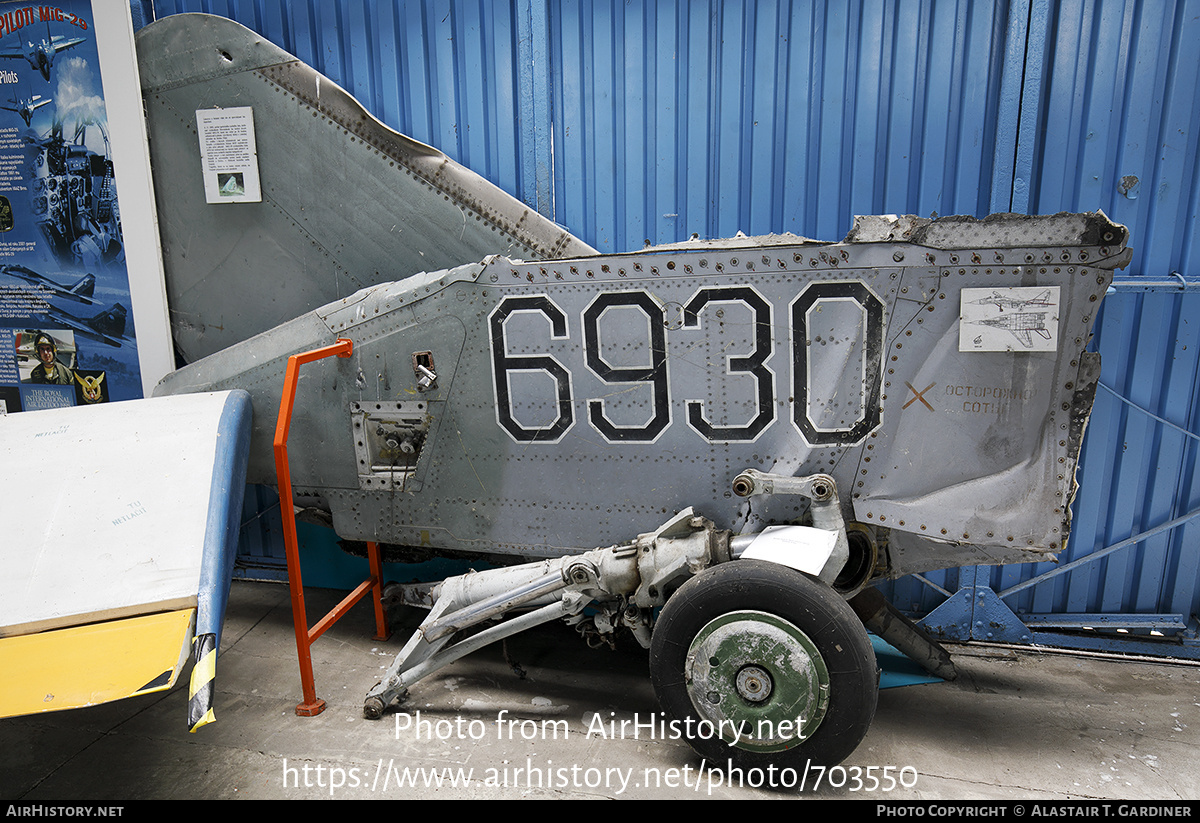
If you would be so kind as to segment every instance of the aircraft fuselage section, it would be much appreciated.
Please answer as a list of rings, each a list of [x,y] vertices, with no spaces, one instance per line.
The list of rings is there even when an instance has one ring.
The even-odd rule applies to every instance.
[[[367,289],[186,368],[164,381],[163,391],[247,387],[254,397],[256,434],[250,479],[274,482],[270,445],[287,355],[348,338],[355,343],[353,356],[306,365],[291,436],[291,472],[298,499],[327,508],[341,537],[453,551],[549,556],[615,543],[688,506],[737,533],[805,519],[806,501],[782,495],[743,500],[730,493],[733,477],[748,468],[785,475],[828,473],[837,483],[846,518],[892,536],[892,572],[1040,556],[1063,547],[1068,520],[1091,363],[1081,352],[1121,248],[1052,249],[1091,263],[1072,265],[963,266],[971,253],[899,243],[786,244],[749,240],[736,244],[527,264],[501,258]],[[1044,286],[1056,289],[1056,351],[978,351],[959,345],[962,289]],[[1011,260],[1041,260],[1045,248],[1004,249]],[[435,378],[423,384],[417,361],[431,365]]]

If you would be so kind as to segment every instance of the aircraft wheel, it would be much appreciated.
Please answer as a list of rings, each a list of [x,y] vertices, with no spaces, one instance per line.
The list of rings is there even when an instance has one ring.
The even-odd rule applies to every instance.
[[[383,701],[377,697],[370,697],[365,700],[363,712],[366,719],[377,720],[381,718],[384,712],[385,707]]]
[[[654,627],[651,648],[651,677],[661,708],[673,726],[711,766],[804,768],[806,761],[827,766],[841,762],[857,747],[869,728],[877,703],[878,667],[865,628],[846,602],[829,587],[799,571],[764,561],[738,560],[717,565],[692,578],[667,600]]]

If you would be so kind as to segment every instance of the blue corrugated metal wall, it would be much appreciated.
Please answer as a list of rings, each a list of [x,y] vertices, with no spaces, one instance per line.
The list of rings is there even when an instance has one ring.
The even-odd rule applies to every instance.
[[[908,3],[734,2],[632,3],[596,2],[553,4],[550,15],[554,123],[556,217],[600,248],[618,250],[687,238],[788,231],[819,238],[841,238],[856,213],[989,213],[996,176],[995,159],[1014,149],[996,144],[1003,113],[999,94],[1006,49],[1006,6],[968,2],[930,4]]]
[[[156,15],[196,10],[228,16],[263,34],[347,88],[388,125],[439,148],[606,251],[688,238],[785,231],[836,240],[861,213],[1044,213],[1101,209],[1130,227],[1136,254],[1125,281],[1106,301],[1095,343],[1104,356],[1103,383],[1151,412],[1194,432],[1200,429],[1195,268],[1200,131],[1200,0],[1010,0],[1006,2],[755,0],[457,0],[306,0],[156,0]],[[1106,554],[1102,550],[1200,507],[1195,441],[1101,390],[1086,440],[1072,538],[1063,560],[1080,566],[1031,585],[1051,564],[956,570],[894,582],[888,591],[900,607],[931,616],[950,633],[972,633],[976,615],[947,601],[961,587],[1015,612],[1044,639],[1072,644],[1057,628],[1099,624],[1172,634],[1200,611],[1200,547],[1195,520]]]
[[[898,604],[921,615],[933,610],[961,585],[981,585],[1004,595],[1003,602],[1048,643],[1105,646],[1103,637],[1063,636],[1061,629],[1120,627],[1134,638],[1152,633],[1195,638],[1200,601],[1200,544],[1195,520],[1111,552],[1106,550],[1200,508],[1195,439],[1118,400],[1117,393],[1146,410],[1191,432],[1200,431],[1197,391],[1200,362],[1195,266],[1200,160],[1200,57],[1192,47],[1200,33],[1200,5],[1193,2],[1085,2],[1029,3],[1024,81],[1012,178],[1011,210],[1032,213],[1101,209],[1130,228],[1135,257],[1116,291],[1106,299],[1093,347],[1103,354],[1102,384],[1114,391],[1100,390],[1086,436],[1070,543],[1059,564],[1034,564],[928,575],[928,580],[946,592],[912,579],[895,584],[892,594]],[[992,627],[974,628],[957,609],[944,616],[958,634],[987,635]],[[1161,643],[1120,644],[1146,651],[1162,650]],[[1197,656],[1193,646],[1176,652]]]

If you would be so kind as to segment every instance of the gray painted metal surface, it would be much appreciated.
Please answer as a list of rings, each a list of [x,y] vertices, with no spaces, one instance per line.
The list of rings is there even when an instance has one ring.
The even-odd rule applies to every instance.
[[[237,19],[337,81],[390,126],[438,148],[600,248],[616,250],[735,231],[838,237],[855,213],[1103,211],[1130,229],[1134,256],[1124,290],[1106,299],[1093,346],[1104,353],[1101,381],[1155,414],[1194,432],[1200,431],[1194,295],[1200,141],[1196,140],[1200,63],[1194,48],[1200,22],[1191,0],[900,4],[772,2],[675,3],[425,2],[295,4],[268,0],[156,0],[158,15],[203,10]],[[1064,561],[1078,560],[1200,507],[1195,441],[1100,390],[1085,442],[1072,538]],[[1135,633],[1139,613],[1172,615],[1185,625],[1200,612],[1200,555],[1196,520],[1003,598],[1020,616],[1124,615]],[[974,567],[897,580],[886,591],[910,614],[928,614],[977,573]],[[978,570],[998,592],[1059,568],[1043,563]]]
[[[373,284],[476,260],[494,252],[538,260],[592,253],[592,248],[437,150],[395,132],[376,120],[350,95],[303,63],[239,24],[216,16],[173,15],[139,31],[137,45],[150,133],[155,186],[163,202],[158,212],[176,349],[188,360],[198,359],[275,326],[305,311]],[[254,108],[258,167],[263,183],[262,203],[207,204],[200,174],[196,110],[249,105]]]
[[[256,417],[249,479],[269,483],[275,476],[270,445],[287,356],[349,338],[355,345],[353,357],[312,363],[301,380],[292,432],[292,474],[297,500],[332,513],[334,529],[344,538],[447,551],[539,557],[575,553],[653,529],[668,514],[689,507],[734,533],[752,533],[806,514],[794,498],[771,494],[743,504],[730,493],[735,477],[748,467],[790,476],[826,472],[839,484],[846,521],[860,521],[882,546],[878,572],[893,575],[971,562],[1043,559],[1061,549],[1067,532],[1076,458],[1098,367],[1082,350],[1114,268],[1127,261],[1124,229],[1095,214],[1045,218],[865,218],[837,245],[780,236],[568,260],[522,263],[500,258],[366,289],[175,372],[160,384],[159,394],[239,387],[251,391]],[[1035,314],[999,297],[1053,292],[1055,309]],[[978,302],[998,324],[999,346],[983,343],[990,326],[967,319]],[[438,379],[424,392],[414,363],[424,356]],[[1053,344],[1039,351],[1027,329],[1035,327]],[[937,414],[925,394],[955,399]]]

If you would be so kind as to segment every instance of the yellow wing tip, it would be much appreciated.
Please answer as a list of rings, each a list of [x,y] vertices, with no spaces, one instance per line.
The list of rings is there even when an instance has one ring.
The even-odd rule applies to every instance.
[[[186,661],[195,608],[181,610],[128,617],[22,635],[0,638],[0,718],[77,708],[170,689]]]

